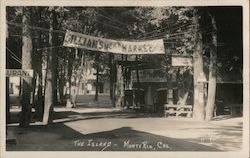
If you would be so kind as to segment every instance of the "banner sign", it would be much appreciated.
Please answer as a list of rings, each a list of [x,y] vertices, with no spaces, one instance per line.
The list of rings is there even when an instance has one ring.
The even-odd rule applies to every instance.
[[[193,65],[192,62],[192,58],[186,57],[172,57],[172,66],[192,66]]]
[[[23,69],[6,69],[6,76],[9,77],[31,77],[32,79],[33,75],[33,70],[31,69],[21,70]]]
[[[120,54],[165,54],[164,45],[163,39],[152,40],[144,41],[132,41],[134,42],[127,41],[123,41],[107,39],[103,38],[95,37],[74,32],[70,31],[67,31],[65,35],[63,46],[70,47],[83,48],[95,51],[108,52]]]

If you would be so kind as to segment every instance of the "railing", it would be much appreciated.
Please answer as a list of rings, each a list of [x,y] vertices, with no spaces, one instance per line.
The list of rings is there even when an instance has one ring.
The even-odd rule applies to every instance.
[[[164,113],[165,117],[169,116],[173,116],[177,117],[181,116],[190,117],[192,116],[192,105],[180,105],[168,104],[164,104]]]

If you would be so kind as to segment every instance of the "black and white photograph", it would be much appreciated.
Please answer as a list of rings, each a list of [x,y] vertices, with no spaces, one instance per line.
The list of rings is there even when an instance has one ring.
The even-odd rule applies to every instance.
[[[142,0],[136,5],[127,5],[115,3],[88,5],[88,1],[83,1],[82,5],[65,4],[41,3],[12,5],[8,3],[1,7],[4,13],[1,17],[1,37],[3,72],[1,78],[1,100],[4,100],[1,109],[1,124],[4,129],[2,133],[1,154],[4,158],[13,153],[20,154],[26,153],[26,157],[36,157],[52,151],[58,153],[57,158],[64,155],[59,152],[70,152],[70,157],[74,157],[74,153],[78,153],[82,157],[87,157],[96,152],[101,158],[103,154],[119,153],[116,158],[128,153],[133,157],[144,157],[144,155],[155,157],[166,157],[169,153],[174,157],[175,153],[181,157],[188,157],[191,152],[196,157],[209,157],[209,153],[216,157],[249,157],[249,52],[248,48],[249,40],[249,16],[248,1],[241,0],[240,3],[207,5],[178,3],[178,5],[158,5],[156,1],[144,4]],[[39,152],[32,156],[27,156],[31,152]]]

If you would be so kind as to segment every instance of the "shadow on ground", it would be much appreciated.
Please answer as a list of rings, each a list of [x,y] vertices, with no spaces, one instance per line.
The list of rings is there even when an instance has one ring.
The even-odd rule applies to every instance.
[[[141,118],[162,117],[158,114],[154,113],[143,113],[131,111],[119,111],[101,112],[81,112],[67,111],[64,111],[60,112],[54,112],[53,118],[55,118],[52,120],[58,120],[57,122],[64,122],[62,123],[69,122],[83,120],[95,119],[110,118],[119,118],[123,119],[128,118]],[[61,119],[63,120],[60,121],[60,118]]]
[[[97,133],[93,133],[84,135],[74,130],[63,124],[60,123],[47,126],[32,126],[28,128],[8,127],[8,131],[14,131],[17,138],[17,144],[13,145],[7,144],[7,151],[219,151],[218,149],[208,146],[190,142],[180,139],[176,139],[153,134],[136,130],[129,127],[124,127],[108,131],[101,132]]]
[[[17,139],[17,145],[7,144],[7,150],[10,151],[102,151],[100,150],[109,151],[233,151],[240,148],[242,140],[242,122],[237,122],[232,126],[221,124],[219,120],[214,121],[220,123],[217,125],[204,125],[200,123],[192,124],[180,122],[184,126],[176,125],[179,121],[173,120],[167,122],[170,128],[158,128],[162,125],[157,123],[155,131],[160,132],[161,133],[145,132],[141,129],[137,129],[135,125],[136,130],[128,126],[131,125],[123,125],[126,127],[115,127],[113,130],[109,129],[103,132],[86,134],[80,132],[78,128],[70,127],[64,124],[70,122],[75,122],[83,120],[88,120],[95,119],[97,120],[105,118],[127,119],[134,118],[155,118],[160,117],[159,114],[146,113],[142,113],[131,111],[94,111],[88,112],[83,110],[73,109],[67,109],[67,111],[58,111],[54,112],[53,116],[55,123],[47,126],[40,126],[35,123],[28,128],[20,128],[12,124],[6,129],[13,132]],[[186,135],[185,138],[177,137],[178,133]],[[18,117],[12,117],[13,121],[18,123]],[[224,117],[220,119],[223,121],[229,119],[228,117]],[[195,137],[189,137],[187,134],[195,134]],[[209,132],[213,132],[211,138]],[[13,114],[17,116],[17,112]],[[165,130],[162,134],[161,131]],[[152,130],[153,130],[154,126],[152,126]]]
[[[55,122],[69,122],[83,120],[95,119],[110,118],[122,118],[120,119],[129,118],[140,118],[159,117],[163,117],[162,114],[156,113],[150,113],[136,112],[132,110],[117,110],[105,112],[101,111],[93,112],[76,112],[77,109],[72,109],[74,110],[60,111],[54,111],[52,115],[53,119],[54,120],[58,120]],[[11,112],[11,123],[19,123],[20,112]],[[33,111],[32,116],[32,122],[36,122],[38,120],[34,119],[35,114]],[[106,108],[109,109],[111,108]]]

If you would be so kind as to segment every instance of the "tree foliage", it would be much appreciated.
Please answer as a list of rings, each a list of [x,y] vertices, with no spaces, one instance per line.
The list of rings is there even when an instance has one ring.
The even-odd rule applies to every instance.
[[[48,68],[47,64],[51,51],[54,57],[53,60],[54,67],[52,68],[55,73],[55,94],[57,94],[56,90],[59,89],[61,103],[64,99],[64,87],[67,82],[71,83],[71,78],[74,77],[79,79],[82,67],[82,57],[84,56],[85,60],[92,60],[97,62],[93,65],[101,71],[105,72],[101,77],[109,78],[112,82],[116,83],[117,72],[116,70],[118,62],[114,62],[117,58],[121,59],[120,55],[112,55],[108,53],[101,53],[83,49],[75,50],[77,49],[62,47],[63,43],[65,31],[69,30],[89,35],[120,40],[125,40],[140,41],[154,39],[164,39],[165,55],[137,55],[138,63],[149,63],[154,68],[161,68],[163,73],[168,79],[177,74],[177,79],[178,87],[184,89],[190,93],[195,93],[192,84],[194,81],[190,76],[194,75],[194,68],[190,66],[182,67],[173,67],[171,64],[171,57],[176,56],[182,56],[194,59],[194,51],[199,47],[202,62],[203,70],[208,76],[209,64],[209,60],[211,49],[215,49],[212,40],[212,24],[208,13],[216,13],[215,9],[203,7],[198,8],[190,7],[54,7],[50,7],[29,7],[31,15],[30,22],[26,27],[30,29],[33,49],[33,67],[37,74],[39,82],[43,82],[43,87],[46,80],[49,80],[40,72]],[[7,61],[9,63],[8,68],[22,68],[20,63],[22,54],[21,48],[22,44],[22,28],[24,27],[22,23],[23,7],[7,7],[7,23],[9,36],[7,46],[8,50]],[[219,61],[220,55],[214,64],[217,73],[222,72],[217,70],[222,69],[228,72],[235,72],[242,71],[242,55],[232,53],[228,56],[229,60]],[[231,49],[227,52],[233,52],[235,47],[218,47],[218,52],[222,49]],[[52,11],[54,15],[56,23],[51,27],[51,15]],[[51,44],[50,35],[55,39]],[[197,32],[202,37],[197,38]],[[57,100],[57,98],[53,100],[53,105]],[[128,57],[123,56],[123,61]],[[115,85],[110,88],[115,90]],[[140,67],[144,64],[136,64]],[[39,94],[44,95],[41,91],[40,89]],[[42,99],[45,99],[40,97],[40,104]],[[195,15],[193,11],[197,11]]]

